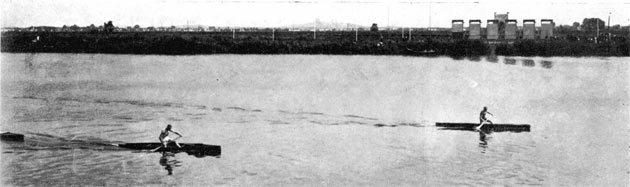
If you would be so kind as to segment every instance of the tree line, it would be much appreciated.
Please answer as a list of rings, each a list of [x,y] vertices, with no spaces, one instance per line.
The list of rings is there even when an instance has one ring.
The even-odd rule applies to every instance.
[[[508,43],[500,43],[496,44],[480,40],[453,39],[447,36],[442,37],[430,36],[417,36],[411,40],[393,36],[387,37],[388,31],[366,31],[358,33],[361,40],[355,40],[355,31],[321,32],[319,38],[313,40],[313,32],[296,32],[276,33],[274,38],[266,33],[251,33],[234,37],[233,32],[203,33],[192,33],[188,32],[176,33],[164,32],[144,33],[124,32],[102,33],[76,32],[4,32],[1,38],[1,51],[6,52],[43,52],[66,53],[103,53],[126,54],[161,54],[178,55],[201,54],[331,54],[402,55],[437,56],[449,56],[456,57],[489,55],[493,54],[511,56],[629,56],[629,42],[627,37],[615,37],[605,42],[596,43],[579,40],[519,40]]]

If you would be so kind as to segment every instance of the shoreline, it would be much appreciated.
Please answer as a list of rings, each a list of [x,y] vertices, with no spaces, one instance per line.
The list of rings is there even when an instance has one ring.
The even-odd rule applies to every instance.
[[[0,53],[19,54],[29,54],[33,53],[42,54],[71,54],[94,55],[144,55],[167,56],[193,56],[216,55],[280,55],[313,55],[315,56],[320,55],[343,56],[384,56],[407,57],[414,57],[437,58],[443,58],[441,57],[456,59],[454,60],[473,59],[478,59],[498,57],[513,58],[596,58],[619,57],[629,57],[627,56],[601,56],[594,55],[586,56],[519,56],[517,55],[513,56],[501,55],[491,56],[487,55],[471,56],[457,56],[435,55],[428,56],[412,55],[382,54],[384,55],[362,54],[256,54],[252,53],[242,54],[229,53],[207,54],[146,54],[124,53],[92,53],[58,52],[26,52],[4,51],[0,51]]]
[[[296,54],[349,55],[422,56],[444,56],[456,58],[485,56],[566,57],[616,57],[629,56],[630,51],[628,42],[625,37],[617,37],[607,41],[596,43],[585,41],[572,41],[565,39],[539,40],[523,40],[503,41],[455,39],[448,33],[443,33],[430,36],[422,33],[410,40],[397,36],[391,36],[389,32],[382,31],[374,32],[363,32],[354,36],[354,32],[340,31],[324,31],[319,34],[319,38],[313,39],[313,32],[276,32],[273,38],[265,33],[261,32],[248,32],[235,35],[231,32],[215,32],[211,33],[191,32],[116,32],[112,33],[88,32],[3,32],[1,39],[1,52],[32,53],[30,52],[45,53],[129,54],[182,55],[239,54]]]

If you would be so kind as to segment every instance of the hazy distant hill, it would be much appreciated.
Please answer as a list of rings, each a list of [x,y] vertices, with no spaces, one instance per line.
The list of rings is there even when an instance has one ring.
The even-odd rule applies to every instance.
[[[328,22],[323,22],[319,20],[316,20],[316,21],[308,23],[290,25],[279,27],[282,28],[294,29],[303,30],[311,30],[315,27],[319,30],[350,30],[356,28],[367,28],[370,26],[366,26],[355,24],[350,23]]]
[[[318,30],[351,30],[355,28],[363,28],[365,29],[370,27],[368,26],[349,23],[329,22],[324,22],[317,20],[316,21],[307,23],[296,24],[280,26],[275,28],[293,29],[298,30],[312,30],[316,26]],[[207,25],[200,25],[194,24],[196,25],[177,25],[174,27],[181,28],[199,28],[197,27],[207,28],[211,26]],[[260,28],[272,28],[270,27],[257,27]],[[228,27],[226,26],[215,26],[218,27]],[[257,28],[255,27],[246,27],[249,28]],[[243,28],[241,27],[235,27],[238,28]]]

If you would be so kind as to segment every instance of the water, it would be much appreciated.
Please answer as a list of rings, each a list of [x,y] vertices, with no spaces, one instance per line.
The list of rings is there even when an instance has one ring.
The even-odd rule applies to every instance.
[[[19,54],[3,53],[1,65],[2,106],[2,130],[26,134],[26,143],[2,142],[1,165],[3,186],[25,186],[110,185],[114,186],[161,185],[206,186],[210,185],[267,186],[485,186],[507,185],[580,186],[628,186],[630,182],[628,130],[629,119],[628,106],[630,82],[628,58],[551,58],[507,57],[453,60],[445,57],[433,58],[386,56],[266,55],[165,56],[84,54]],[[158,133],[167,124],[173,124],[175,130],[185,134],[180,142],[222,145],[221,157],[196,157],[183,154],[163,154],[118,149],[102,143],[137,142],[156,142]],[[495,122],[532,124],[531,132],[499,132],[488,134],[470,131],[440,130],[434,122],[476,122],[478,113],[484,105],[495,115]]]

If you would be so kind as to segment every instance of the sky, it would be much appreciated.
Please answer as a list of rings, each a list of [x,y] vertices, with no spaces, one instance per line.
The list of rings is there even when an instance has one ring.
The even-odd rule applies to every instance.
[[[619,24],[624,26],[630,24],[630,0],[602,0],[598,1],[588,0],[529,0],[525,1],[507,0],[403,0],[397,1],[375,0],[298,0],[291,1],[278,0],[0,0],[0,27],[52,26],[75,25],[84,26],[93,24],[98,26],[111,19],[115,26],[123,27],[137,25],[144,27],[153,26],[192,25],[245,27],[280,27],[311,23],[318,19],[323,22],[351,23],[367,26],[377,23],[381,27],[450,27],[452,19],[462,19],[466,22],[471,19],[481,19],[484,26],[487,19],[492,19],[495,12],[500,13],[509,12],[509,19],[517,19],[520,25],[523,19],[536,19],[539,25],[541,19],[553,19],[556,25],[570,25],[574,22],[581,22],[585,18],[598,18],[607,21],[609,15],[611,25]]]

